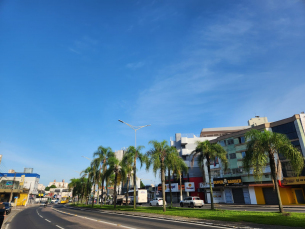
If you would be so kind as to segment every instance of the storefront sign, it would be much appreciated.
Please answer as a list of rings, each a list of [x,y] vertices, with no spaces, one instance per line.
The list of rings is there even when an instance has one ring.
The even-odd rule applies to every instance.
[[[239,186],[243,184],[241,178],[242,177],[229,177],[227,178],[214,178],[213,181],[214,187],[221,186]]]
[[[195,191],[195,187],[194,182],[185,182],[185,191],[188,192],[194,192]]]
[[[294,177],[284,178],[282,184],[285,185],[296,185],[305,184],[305,176],[302,176],[298,177]]]
[[[223,200],[222,192],[220,191],[213,191],[213,198],[216,204],[217,203],[224,201]]]
[[[171,191],[174,192],[178,192],[179,191],[178,187],[178,183],[175,183],[171,184]],[[166,187],[165,192],[170,192],[169,185],[170,184],[165,184],[165,189]]]

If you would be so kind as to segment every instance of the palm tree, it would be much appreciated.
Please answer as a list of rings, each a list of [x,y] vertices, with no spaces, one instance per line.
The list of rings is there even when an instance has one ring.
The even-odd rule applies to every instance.
[[[130,163],[130,162],[134,164],[132,164],[133,170],[133,180],[134,198],[133,202],[134,206],[134,209],[136,209],[136,165],[137,159],[139,159],[142,167],[142,165],[144,161],[144,156],[140,151],[145,147],[143,146],[139,146],[136,148],[133,146],[129,146],[131,147],[128,147],[127,151],[124,156],[129,159],[125,159],[126,162]]]
[[[118,179],[118,178],[120,174],[120,179],[122,179],[126,178],[126,172],[123,164],[122,161],[121,161],[115,157],[112,157],[108,159],[108,161],[109,167],[106,172],[106,175],[109,176],[114,173],[115,176],[114,181],[114,209],[116,209],[117,195],[117,184],[121,183],[120,182]]]
[[[91,163],[92,172],[90,177],[92,181],[94,189],[93,191],[92,204],[92,208],[94,205],[94,201],[96,190],[96,184],[99,185],[100,172],[99,171],[100,162],[99,158],[95,158]]]
[[[207,165],[207,167],[209,179],[210,192],[211,204],[211,210],[214,210],[213,191],[211,181],[211,174],[210,170],[211,160],[216,160],[214,159],[219,158],[224,168],[224,170],[227,170],[228,165],[228,161],[226,157],[227,152],[222,148],[222,146],[216,143],[211,143],[207,140],[203,142],[198,141],[196,149],[191,153],[192,158],[191,165],[192,166],[194,165],[194,161],[197,156],[197,161],[203,175],[203,181],[205,181],[204,162],[205,158],[207,162],[206,167]]]
[[[293,146],[288,138],[284,134],[275,133],[265,130],[262,132],[255,129],[252,129],[245,134],[247,142],[247,146],[246,155],[243,161],[243,165],[245,170],[249,173],[252,168],[253,170],[253,174],[256,180],[259,180],[263,173],[263,169],[267,166],[268,160],[269,159],[273,184],[275,185],[275,190],[276,190],[279,203],[279,210],[282,214],[284,211],[280,196],[278,181],[277,177],[278,173],[278,169],[276,165],[275,158],[275,154],[280,154],[290,161],[291,166],[294,171],[298,176],[300,174],[304,166],[304,159],[302,155],[298,149]]]
[[[127,189],[126,194],[126,207],[128,204],[128,195],[130,184],[131,176],[133,168],[132,163],[133,165],[133,158],[132,154],[127,154],[125,153],[122,160],[122,165],[123,163],[127,174],[126,180],[127,178],[126,188],[127,186],[126,191]]]
[[[159,142],[154,140],[149,142],[153,147],[151,150],[146,153],[146,167],[147,171],[152,165],[153,172],[156,174],[159,169],[161,170],[162,194],[163,196],[163,209],[164,213],[166,211],[165,200],[165,171],[166,167],[165,165],[165,161],[169,148],[168,144],[166,140]]]
[[[188,168],[186,164],[182,158],[180,157],[178,152],[176,148],[175,147],[171,147],[170,160],[171,161],[170,166],[172,171],[179,176],[180,184],[180,198],[181,202],[183,200],[182,195],[182,179],[181,177],[183,172],[187,173],[188,172]],[[172,203],[172,200],[171,201]]]
[[[80,173],[81,177],[83,177],[87,176],[87,180],[86,189],[87,191],[89,186],[91,191],[91,187],[90,176],[91,178],[93,174],[93,170],[92,167],[88,166],[90,167],[88,167]],[[86,199],[86,205],[88,204],[88,200],[89,194],[91,192],[87,192]]]
[[[114,153],[110,147],[107,147],[99,146],[97,151],[93,154],[93,157],[98,157],[96,158],[99,162],[99,171],[98,180],[101,180],[102,189],[101,198],[102,200],[100,205],[102,206],[103,202],[104,188],[104,182],[105,178],[104,175],[106,171],[107,167],[107,160],[112,157],[114,157]],[[101,170],[103,170],[103,172],[101,175]],[[107,186],[106,184],[106,188],[107,190]]]
[[[78,182],[78,179],[76,178],[72,178],[71,180],[70,178],[70,183],[68,185],[69,190],[73,189],[72,190],[72,197],[74,201],[75,199],[74,197],[77,195],[77,191],[76,187]],[[75,201],[74,202],[75,205]]]

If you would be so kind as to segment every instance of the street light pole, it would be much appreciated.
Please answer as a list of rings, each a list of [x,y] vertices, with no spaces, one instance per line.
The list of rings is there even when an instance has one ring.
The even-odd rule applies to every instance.
[[[134,166],[134,192],[133,199],[134,205],[134,209],[136,209],[136,162],[137,156],[136,139],[136,134],[137,130],[139,130],[145,127],[150,126],[150,123],[149,125],[139,126],[133,126],[121,120],[118,120],[118,121],[127,125],[135,131],[135,147],[136,153],[135,151]]]

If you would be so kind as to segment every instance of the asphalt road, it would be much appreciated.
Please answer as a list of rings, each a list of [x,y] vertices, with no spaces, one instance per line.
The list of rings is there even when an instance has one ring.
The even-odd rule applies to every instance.
[[[178,222],[174,220],[166,219],[155,219],[139,216],[135,216],[119,215],[104,211],[78,210],[66,208],[62,205],[52,205],[45,208],[39,206],[26,209],[17,214],[6,229],[42,229],[40,228],[49,229],[59,228],[61,229],[102,228],[110,229],[119,227],[131,229],[138,228],[146,228],[150,229],[161,228],[167,228],[184,229],[192,227],[192,229],[201,228],[207,229],[224,228],[226,227],[209,226],[198,223],[186,222]]]

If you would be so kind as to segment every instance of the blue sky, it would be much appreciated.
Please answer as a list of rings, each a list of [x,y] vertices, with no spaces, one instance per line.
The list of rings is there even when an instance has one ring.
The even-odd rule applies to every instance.
[[[99,145],[108,146],[115,150],[134,144],[134,131],[116,120],[121,119],[134,125],[152,124],[138,132],[137,143],[149,149],[148,140],[168,140],[176,133],[200,133],[201,128],[241,125],[247,125],[247,120],[257,115],[268,117],[270,122],[288,117],[305,110],[305,69],[305,1],[272,1],[268,0],[252,1],[176,1],[31,1],[4,1],[0,3],[0,152],[3,156],[0,172],[5,172],[9,169],[20,171],[25,167],[31,167],[41,175],[41,183],[46,184],[53,180],[70,179],[89,165],[89,161],[80,156],[91,157]],[[152,175],[139,168],[138,174],[147,184],[160,181]]]

